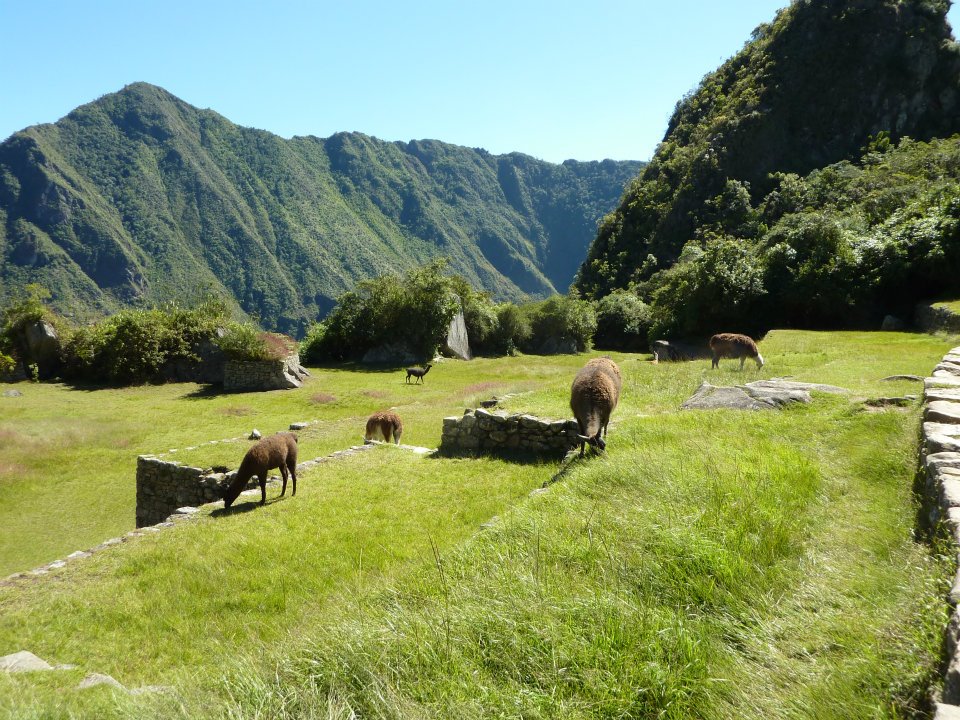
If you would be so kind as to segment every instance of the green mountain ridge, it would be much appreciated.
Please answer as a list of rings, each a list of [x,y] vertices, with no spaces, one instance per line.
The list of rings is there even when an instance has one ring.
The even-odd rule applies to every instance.
[[[779,12],[774,22],[759,26],[741,51],[703,79],[699,87],[678,102],[665,136],[651,161],[629,188],[617,210],[605,218],[579,272],[576,287],[588,296],[600,297],[618,288],[637,287],[651,300],[662,279],[659,274],[701,251],[717,236],[733,238],[747,245],[761,237],[784,212],[763,214],[774,192],[782,196],[782,174],[804,175],[837,162],[860,159],[875,138],[930,140],[960,132],[960,50],[945,19],[949,3],[943,0],[797,0]],[[743,222],[751,213],[761,215],[756,223]]]
[[[237,126],[213,111],[196,109],[156,86],[139,82],[78,108],[56,123],[31,127],[0,143],[0,303],[30,281],[52,289],[56,308],[78,316],[107,313],[132,304],[184,300],[210,289],[223,292],[270,329],[298,333],[359,280],[412,267],[439,256],[449,256],[451,269],[501,300],[543,296],[567,289],[596,229],[597,220],[617,204],[625,183],[639,172],[642,162],[620,161],[547,163],[517,152],[499,156],[434,140],[387,142],[358,133],[284,139],[265,131]]]

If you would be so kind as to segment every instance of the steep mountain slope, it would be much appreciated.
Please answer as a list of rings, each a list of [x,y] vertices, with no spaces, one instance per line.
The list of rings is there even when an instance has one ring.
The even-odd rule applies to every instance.
[[[259,316],[266,327],[294,332],[331,306],[335,297],[363,278],[408,267],[442,255],[450,256],[452,269],[500,298],[511,299],[566,290],[602,215],[616,205],[625,182],[642,168],[638,162],[547,163],[519,154],[498,156],[433,140],[390,144],[358,133],[340,133],[329,138],[301,137],[285,140],[268,132],[236,126],[213,111],[196,109],[159,88],[140,82],[79,108],[55,124],[30,127],[0,144],[0,303],[25,282],[40,282],[52,290],[59,309],[78,313],[110,311],[129,303],[184,299],[205,289],[225,289],[242,310]]]
[[[686,243],[701,244],[718,232],[749,238],[751,230],[737,226],[746,200],[757,204],[779,182],[771,173],[805,173],[844,159],[858,157],[870,138],[886,132],[894,142],[905,136],[921,139],[947,136],[960,130],[960,55],[945,18],[949,3],[943,0],[799,0],[780,12],[772,24],[759,26],[742,51],[704,78],[699,88],[679,102],[655,157],[628,191],[616,212],[606,217],[579,273],[577,286],[589,295],[599,296],[634,282],[644,282],[679,258]],[[752,232],[764,232],[758,224]]]

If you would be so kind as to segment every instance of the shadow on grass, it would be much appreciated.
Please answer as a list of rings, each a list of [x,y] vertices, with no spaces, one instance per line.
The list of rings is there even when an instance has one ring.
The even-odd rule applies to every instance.
[[[441,448],[425,457],[430,460],[447,459],[485,459],[492,458],[516,465],[532,465],[555,466],[562,462],[565,456],[556,451],[547,451],[539,452],[507,449],[494,451],[486,450],[459,449],[455,450]]]
[[[234,505],[229,508],[221,508],[214,510],[210,513],[210,517],[217,518],[226,517],[238,514],[241,514],[253,511],[259,508],[269,506],[283,501],[292,496],[283,495],[272,498],[268,498],[265,504],[261,504],[259,499],[249,501]]]

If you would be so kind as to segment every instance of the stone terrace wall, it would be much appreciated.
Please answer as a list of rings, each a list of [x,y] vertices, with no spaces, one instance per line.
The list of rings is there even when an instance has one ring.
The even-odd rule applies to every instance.
[[[556,451],[564,453],[578,444],[579,429],[576,420],[565,420],[551,421],[524,414],[507,415],[500,413],[492,413],[482,409],[465,411],[462,417],[444,417],[440,451],[450,452],[469,450],[493,451],[504,450],[522,450],[538,452]]]
[[[950,351],[936,367],[932,375],[924,380],[924,406],[919,458],[919,471],[925,486],[923,504],[931,527],[945,528],[956,542],[960,544],[960,346]],[[944,676],[942,703],[937,704],[935,719],[960,718],[960,624],[960,609],[956,606],[960,599],[960,573],[959,571],[947,598],[953,609],[945,639],[948,661]]]
[[[202,468],[186,466],[176,461],[166,461],[154,456],[144,455],[138,457],[136,476],[136,527],[140,528],[161,523],[178,508],[189,506],[194,507],[221,499],[225,488],[235,476],[236,472],[224,473],[204,472]],[[254,477],[245,489],[260,486]]]
[[[298,354],[294,352],[284,360],[250,361],[227,361],[224,367],[224,376],[223,383],[224,389],[229,391],[291,389],[302,387],[303,379],[310,374],[301,366]]]

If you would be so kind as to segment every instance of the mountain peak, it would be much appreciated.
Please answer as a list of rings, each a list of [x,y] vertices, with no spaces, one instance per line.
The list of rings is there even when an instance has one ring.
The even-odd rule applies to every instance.
[[[663,140],[639,181],[633,185],[616,214],[601,229],[580,272],[578,288],[594,296],[643,280],[676,260],[684,244],[693,237],[699,222],[710,214],[708,203],[721,194],[729,179],[741,182],[755,200],[771,189],[771,172],[803,173],[858,154],[874,135],[883,132],[893,139],[944,137],[960,130],[960,51],[946,22],[947,0],[800,0],[781,10],[771,23],[759,26],[741,51],[703,79],[699,87],[678,103]]]

